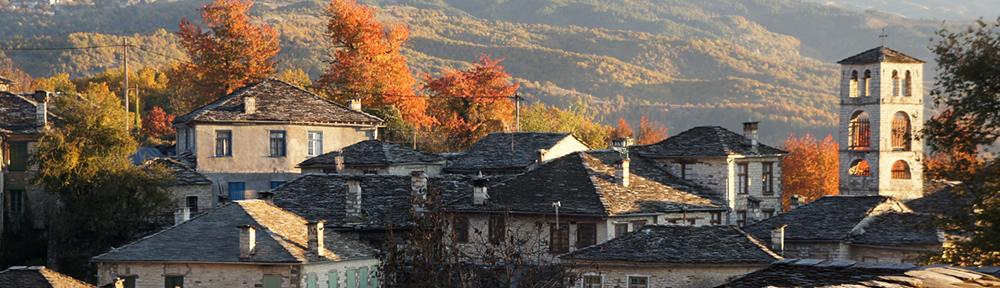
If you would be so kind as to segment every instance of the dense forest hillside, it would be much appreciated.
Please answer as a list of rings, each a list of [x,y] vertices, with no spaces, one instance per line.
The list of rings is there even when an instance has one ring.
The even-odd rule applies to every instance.
[[[446,68],[463,67],[485,54],[504,59],[503,65],[522,85],[521,92],[531,100],[570,106],[587,103],[611,121],[622,115],[633,120],[646,113],[676,132],[698,125],[721,125],[735,129],[748,118],[762,120],[762,133],[767,141],[777,142],[791,132],[833,133],[836,103],[837,60],[879,45],[880,28],[886,27],[890,46],[930,61],[927,45],[939,22],[914,20],[879,12],[863,12],[796,0],[693,1],[679,0],[634,1],[620,0],[402,0],[367,2],[379,6],[381,19],[406,23],[411,29],[411,39],[406,49],[410,66],[420,74],[434,74]],[[158,2],[149,4],[101,7],[89,6],[58,9],[53,15],[0,12],[0,44],[4,47],[85,47],[121,43],[124,37],[139,47],[129,57],[138,66],[160,66],[185,59],[172,32],[181,18],[196,19],[201,1]],[[260,0],[253,13],[278,29],[282,40],[281,67],[301,68],[316,77],[329,59],[324,33],[323,1],[289,1]],[[87,75],[120,65],[118,48],[55,51],[4,51],[24,70],[37,77],[59,72]]]
[[[876,10],[911,18],[920,19],[936,19],[954,21],[966,21],[982,17],[988,20],[996,19],[1000,14],[1000,1],[990,0],[963,0],[959,1],[951,0],[814,0],[815,2],[852,9]]]

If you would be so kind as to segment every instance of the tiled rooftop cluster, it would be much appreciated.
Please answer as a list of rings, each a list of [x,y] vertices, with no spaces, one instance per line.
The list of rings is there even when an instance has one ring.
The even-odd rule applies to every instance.
[[[938,287],[942,288],[955,287],[1000,287],[1000,278],[966,269],[947,267],[919,267],[907,264],[864,264],[851,261],[839,260],[789,259],[780,261],[765,269],[747,274],[718,287],[732,288],[745,287],[817,287],[834,288],[865,287],[888,287],[909,288]]]

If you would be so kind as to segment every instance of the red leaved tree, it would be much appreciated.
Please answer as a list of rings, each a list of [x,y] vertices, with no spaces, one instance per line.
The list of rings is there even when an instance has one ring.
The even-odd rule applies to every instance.
[[[838,195],[839,170],[838,145],[830,134],[820,141],[809,134],[798,137],[791,133],[784,143],[784,148],[788,153],[782,161],[782,197],[783,205],[788,209],[792,195],[799,195],[804,197],[806,202],[814,200],[826,195]]]
[[[146,115],[142,120],[142,133],[153,138],[159,138],[163,136],[175,133],[175,129],[173,128],[172,123],[176,115],[168,114],[159,106],[154,106]]]
[[[432,100],[431,113],[439,124],[435,129],[441,137],[446,137],[445,142],[456,148],[467,147],[488,133],[502,130],[512,122],[514,105],[510,98],[517,91],[519,84],[513,82],[512,78],[500,64],[503,60],[494,60],[484,55],[468,70],[447,70],[438,78],[427,77],[425,87]]]
[[[190,91],[180,93],[174,107],[176,111],[188,111],[243,86],[272,76],[275,72],[276,62],[274,58],[280,50],[278,34],[273,28],[265,24],[253,24],[249,12],[254,3],[252,0],[215,0],[203,7],[201,15],[207,31],[185,19],[180,22],[178,34],[181,44],[191,60],[191,64],[181,64],[177,69],[176,75],[183,76],[178,80],[190,82],[179,87],[188,87]]]
[[[642,145],[653,144],[661,141],[667,138],[668,134],[668,129],[663,124],[656,121],[649,120],[648,116],[641,116],[639,124],[637,144]]]
[[[630,137],[634,137],[634,133],[632,129],[627,121],[624,117],[620,117],[618,121],[613,133],[613,137],[619,138]]]
[[[319,86],[336,100],[343,101],[360,98],[364,106],[383,111],[379,114],[392,114],[387,109],[397,109],[399,114],[411,125],[418,127],[429,125],[433,120],[426,115],[427,101],[414,93],[415,80],[406,64],[406,59],[400,52],[409,34],[409,29],[400,24],[383,26],[375,17],[375,10],[354,0],[332,0],[326,9],[330,17],[327,26],[327,34],[335,49],[331,52],[333,60],[319,80]]]

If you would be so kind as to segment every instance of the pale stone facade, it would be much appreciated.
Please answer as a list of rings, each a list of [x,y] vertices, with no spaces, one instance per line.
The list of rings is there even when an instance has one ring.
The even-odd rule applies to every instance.
[[[728,225],[748,224],[764,219],[782,212],[781,197],[781,156],[751,157],[740,155],[731,155],[723,158],[715,157],[701,157],[657,159],[658,164],[674,175],[701,185],[706,186],[724,196],[730,211],[724,215],[721,224]],[[747,194],[739,191],[739,170],[741,164],[747,165]],[[771,185],[765,185],[764,165],[771,165]],[[751,205],[751,198],[759,204]],[[741,221],[741,217],[745,211],[745,221]]]
[[[348,281],[355,283],[364,282],[366,287],[378,288],[377,280],[373,280],[378,264],[376,259],[350,261],[287,265],[243,263],[237,264],[213,263],[131,263],[127,262],[111,263],[98,263],[98,283],[102,285],[113,282],[116,278],[133,279],[136,288],[163,288],[167,277],[183,280],[183,287],[282,288],[317,287],[347,287]],[[339,286],[328,286],[331,275],[335,275]],[[318,286],[307,286],[313,282]]]
[[[531,255],[539,262],[543,263],[557,260],[556,256],[568,252],[574,251],[583,247],[578,247],[578,227],[583,223],[594,224],[596,228],[596,245],[608,241],[613,235],[613,230],[609,231],[607,224],[609,221],[594,217],[585,217],[563,216],[559,217],[558,224],[568,226],[568,251],[552,253],[550,245],[552,232],[557,220],[554,215],[508,215],[496,214],[492,216],[488,214],[458,214],[454,217],[463,217],[469,220],[468,242],[461,242],[456,244],[470,255],[482,255],[485,248],[495,246],[489,242],[493,232],[489,224],[491,217],[499,217],[505,220],[505,238],[513,238],[524,242],[516,247],[506,247],[501,249],[515,249]]]
[[[574,287],[591,287],[583,285],[584,278],[590,276],[600,277],[601,283],[599,287],[606,288],[629,287],[629,278],[646,278],[647,286],[639,286],[651,288],[656,287],[691,288],[713,287],[724,283],[735,278],[767,267],[767,264],[716,264],[708,265],[704,264],[694,265],[617,263],[607,262],[601,262],[599,267],[581,267],[573,270],[581,276]]]

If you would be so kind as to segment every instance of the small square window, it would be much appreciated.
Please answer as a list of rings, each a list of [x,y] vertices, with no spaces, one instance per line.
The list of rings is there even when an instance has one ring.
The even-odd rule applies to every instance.
[[[602,276],[598,275],[584,275],[582,278],[582,287],[585,288],[602,288],[603,282]]]
[[[614,224],[615,238],[620,237],[629,232],[629,224],[627,223],[616,223]]]
[[[186,206],[191,214],[198,213],[198,197],[196,196],[187,196],[186,199]]]
[[[184,277],[182,276],[165,276],[164,279],[164,288],[183,288],[184,286]]]
[[[648,283],[649,281],[648,276],[628,276],[628,288],[647,288],[649,287]]]

